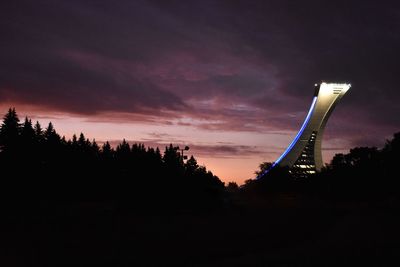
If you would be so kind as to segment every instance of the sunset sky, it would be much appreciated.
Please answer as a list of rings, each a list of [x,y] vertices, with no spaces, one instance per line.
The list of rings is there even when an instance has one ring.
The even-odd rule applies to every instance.
[[[101,142],[107,140],[117,143],[124,138],[131,143],[142,142],[149,146],[158,146],[163,150],[166,144],[190,145],[189,153],[224,181],[236,181],[241,184],[245,179],[254,178],[254,172],[262,161],[274,161],[284,150],[296,134],[308,110],[314,91],[314,83],[323,81],[352,83],[352,87],[336,108],[327,126],[323,143],[324,161],[329,162],[333,155],[355,146],[381,146],[395,132],[400,130],[399,80],[400,40],[400,5],[394,1],[311,1],[247,1],[223,0],[175,1],[171,0],[149,1],[76,1],[72,0],[46,1],[0,1],[0,110],[3,115],[11,105],[15,107],[21,118],[27,115],[44,126],[51,120],[59,133],[69,138],[75,133],[84,132],[87,137]]]

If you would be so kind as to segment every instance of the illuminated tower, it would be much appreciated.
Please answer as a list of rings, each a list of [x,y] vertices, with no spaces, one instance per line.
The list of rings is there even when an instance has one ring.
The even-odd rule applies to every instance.
[[[303,124],[298,133],[286,150],[276,161],[272,167],[276,165],[284,167],[289,167],[290,171],[295,177],[302,178],[321,170],[323,165],[321,149],[321,145],[324,129],[328,119],[336,105],[350,87],[350,84],[345,84],[327,83],[323,82],[323,83],[315,85],[315,92],[311,106]],[[266,174],[264,173],[257,178]]]

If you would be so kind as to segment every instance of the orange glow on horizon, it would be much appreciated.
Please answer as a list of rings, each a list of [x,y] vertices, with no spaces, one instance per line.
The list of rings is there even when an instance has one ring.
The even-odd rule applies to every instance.
[[[154,147],[158,146],[163,153],[165,147],[171,143],[178,146],[189,145],[190,149],[186,155],[193,155],[197,160],[199,165],[203,165],[226,183],[233,181],[241,185],[245,180],[255,178],[254,172],[258,169],[259,164],[265,161],[273,162],[287,146],[295,134],[286,132],[274,133],[240,132],[199,129],[193,126],[177,125],[169,125],[145,122],[134,122],[118,123],[107,121],[102,122],[99,118],[86,117],[57,112],[50,112],[46,110],[37,108],[31,109],[31,106],[15,106],[21,121],[26,116],[34,122],[39,121],[44,129],[50,120],[59,134],[70,140],[73,134],[79,135],[82,131],[87,139],[95,139],[100,144],[106,141],[116,143],[125,139],[131,143],[143,143],[147,146]],[[324,154],[325,163],[336,153],[345,151],[327,150]],[[5,107],[4,103],[0,107],[4,114],[10,106]]]

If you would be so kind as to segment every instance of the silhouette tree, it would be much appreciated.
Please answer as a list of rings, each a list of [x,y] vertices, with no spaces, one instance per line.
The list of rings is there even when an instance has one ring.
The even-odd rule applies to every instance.
[[[123,139],[122,143],[120,143],[117,147],[116,152],[119,157],[128,157],[131,151],[129,143],[124,139]]]
[[[21,140],[22,146],[23,146],[25,151],[30,150],[32,149],[34,144],[35,138],[35,132],[32,126],[32,124],[31,120],[26,117],[25,116],[25,120],[22,126],[21,133]]]
[[[93,155],[97,157],[98,156],[100,152],[100,148],[95,139],[93,139],[93,141],[91,143],[91,151]]]
[[[228,182],[227,187],[226,185],[226,190],[230,193],[236,193],[239,189],[239,187],[237,183],[235,182]]]
[[[151,203],[171,207],[201,205],[200,203],[215,203],[219,201],[218,194],[224,191],[224,185],[220,180],[203,166],[199,167],[197,161],[193,156],[184,164],[178,147],[170,144],[162,156],[159,148],[146,148],[142,143],[130,145],[125,139],[114,150],[107,140],[100,149],[95,139],[91,142],[81,133],[78,138],[75,134],[68,140],[57,133],[52,122],[43,130],[39,122],[32,128],[32,121],[26,116],[23,125],[19,125],[19,120],[15,109],[10,109],[6,115],[0,129],[0,163],[3,169],[7,168],[12,169],[12,162],[25,167],[21,171],[13,171],[13,176],[25,179],[25,189],[19,188],[20,194],[30,195],[34,199],[32,191],[46,199],[58,198],[67,199],[73,198],[76,202],[85,199],[97,199],[120,200],[126,204],[138,203],[145,206]],[[40,174],[40,179],[27,179],[32,173]],[[50,186],[50,190],[43,189]]]
[[[171,144],[167,147],[165,147],[164,155],[163,157],[163,161],[166,167],[169,176],[171,176],[182,177],[184,170],[183,161],[182,163],[181,155],[179,151],[179,147],[178,147]]]
[[[35,163],[34,157],[35,153],[35,149],[37,148],[35,145],[35,132],[32,126],[32,124],[31,120],[26,117],[21,129],[20,143],[21,151],[21,156],[23,159],[23,161],[27,163],[27,167],[33,167]],[[25,171],[28,171],[29,168],[25,168],[24,172]]]
[[[348,163],[344,154],[342,153],[337,153],[339,154],[335,154],[331,161],[330,165],[328,165],[328,168],[335,169],[340,169],[344,168],[349,167],[349,163]]]
[[[114,151],[113,150],[111,147],[111,146],[107,140],[106,143],[104,143],[101,149],[101,154],[103,159],[108,160],[112,159]]]
[[[44,141],[44,132],[39,122],[40,121],[36,121],[35,125],[34,126],[35,140],[35,144],[38,145],[43,143]]]
[[[199,166],[196,159],[192,156],[186,161],[185,166],[186,174],[189,175],[189,176],[194,174],[195,172],[199,167]]]
[[[393,169],[397,168],[396,163],[400,162],[400,131],[399,133],[395,133],[392,140],[387,140],[385,145],[383,149],[382,148],[383,157],[386,163],[385,166],[386,168]]]
[[[78,145],[82,151],[84,151],[87,144],[86,141],[85,137],[83,133],[80,133],[78,141]]]
[[[181,155],[178,146],[173,146],[171,143],[169,146],[165,148],[163,159],[167,164],[174,165],[181,165]]]
[[[393,139],[391,140],[387,140],[385,145],[383,149],[383,152],[386,153],[390,153],[397,154],[397,156],[399,156],[400,148],[400,132],[393,134]]]
[[[273,163],[271,162],[264,162],[259,165],[259,170],[255,171],[255,173],[257,176],[261,176],[259,175],[263,174],[273,166]]]
[[[18,150],[20,130],[21,130],[19,122],[20,121],[16,112],[15,108],[10,108],[7,114],[3,117],[3,122],[0,129],[0,150],[6,152],[12,153],[15,154]]]
[[[45,131],[44,133],[44,137],[48,144],[49,143],[51,145],[55,145],[60,142],[60,137],[55,130],[53,125],[52,122],[49,122],[48,126]]]
[[[379,152],[377,148],[375,147],[370,148],[368,147],[358,147],[351,149],[349,154],[345,155],[345,162],[350,165],[354,167],[367,167],[364,165],[374,164],[379,162]]]
[[[39,122],[40,121],[37,121],[34,127],[34,131],[36,136],[38,137],[43,135],[43,130]]]
[[[32,121],[26,117],[22,127],[21,132],[22,141],[26,144],[31,144],[34,142],[35,136],[35,131],[32,126]]]
[[[398,165],[400,161],[400,132],[394,134],[392,140],[387,140],[385,145],[382,151],[382,158],[383,164],[381,175],[384,175],[387,179],[388,186],[388,191],[393,192],[397,192],[397,188],[400,188],[400,182],[398,178]]]

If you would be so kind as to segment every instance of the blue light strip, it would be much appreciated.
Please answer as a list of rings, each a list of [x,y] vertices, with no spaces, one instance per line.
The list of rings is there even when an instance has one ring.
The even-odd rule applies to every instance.
[[[317,97],[316,95],[313,99],[311,106],[303,124],[300,129],[300,130],[294,139],[290,144],[286,150],[274,163],[269,169],[265,171],[256,178],[256,179],[260,178],[264,175],[271,169],[275,166],[289,153],[301,136],[309,122],[313,113],[317,99]]]

